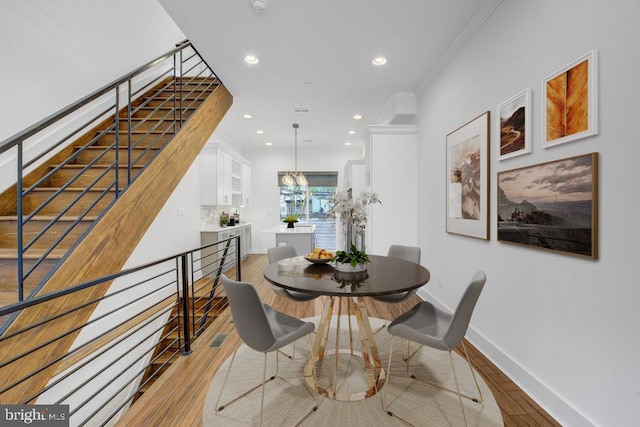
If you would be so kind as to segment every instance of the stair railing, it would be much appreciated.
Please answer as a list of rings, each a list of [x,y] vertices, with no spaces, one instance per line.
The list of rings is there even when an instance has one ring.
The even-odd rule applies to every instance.
[[[0,143],[0,156],[15,156],[16,172],[15,198],[17,263],[17,301],[24,300],[25,283],[29,280],[32,296],[51,275],[57,267],[90,230],[91,225],[79,232],[78,224],[95,222],[114,202],[180,129],[193,111],[221,84],[218,78],[189,42],[184,41],[168,52],[4,141]],[[98,153],[84,166],[78,165],[79,160],[90,151]],[[11,215],[12,203],[4,203],[0,215]],[[78,166],[61,183],[60,172]],[[54,210],[52,203],[64,199],[62,209]],[[60,260],[54,265],[46,259],[53,257]],[[56,230],[54,238],[46,237],[51,230]],[[47,169],[47,162],[53,160],[56,164]],[[63,240],[70,249],[62,249]],[[55,187],[56,191],[48,191],[46,187]],[[96,174],[87,172],[99,170]]]
[[[206,327],[229,321],[228,304],[220,278],[222,272],[241,281],[241,259],[240,236],[233,236],[224,240],[48,294],[36,296],[0,309],[0,318],[36,310],[44,310],[52,304],[60,308],[59,312],[43,320],[16,330],[6,330],[0,337],[0,401],[4,404],[37,405],[63,405],[68,408],[70,425],[113,425],[137,397],[142,393],[178,358],[192,354],[191,344]],[[97,306],[92,317],[84,322],[73,321],[71,329],[59,328],[60,320],[73,317],[89,303]],[[110,286],[110,292],[92,301],[73,305],[74,296],[101,286]],[[65,354],[52,358],[49,349],[68,336],[79,333],[74,346]],[[46,330],[47,342],[35,346],[29,334]]]

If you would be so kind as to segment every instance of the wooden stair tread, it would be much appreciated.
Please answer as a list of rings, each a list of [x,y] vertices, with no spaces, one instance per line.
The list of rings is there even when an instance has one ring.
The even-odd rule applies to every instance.
[[[63,166],[59,165],[49,164],[49,168],[53,169],[57,168],[76,169],[82,169],[88,166],[85,164],[67,164]],[[102,169],[108,168],[112,168],[114,166],[111,164],[101,164],[97,163],[87,167],[91,168]],[[136,169],[141,169],[145,166],[139,165],[132,165],[131,168]],[[126,165],[120,165],[120,169],[128,167]]]
[[[64,190],[64,192],[81,192],[87,190],[88,193],[102,192],[106,190],[106,188],[94,188],[88,189],[80,187],[69,187]],[[54,192],[60,190],[60,187],[41,187],[37,188],[33,188],[32,192]],[[114,191],[112,188],[107,191],[110,193]]]
[[[0,259],[8,260],[12,260],[17,258],[17,252],[15,248],[0,248]],[[44,254],[45,250],[41,249],[34,248],[29,250],[23,257],[23,259],[31,259],[35,260],[40,258]],[[65,249],[53,249],[49,255],[47,255],[47,259],[60,259],[69,250]]]
[[[30,221],[46,221],[48,222],[54,220],[56,217],[52,215],[38,215],[31,218]],[[58,217],[57,221],[70,222],[77,220],[79,216],[63,216],[59,218]],[[18,219],[17,215],[7,215],[3,216],[0,216],[0,221],[6,220],[13,221],[17,221]],[[91,222],[96,220],[98,216],[86,216],[79,220],[85,222]]]
[[[156,130],[144,130],[132,129],[130,133],[136,135],[143,134],[141,135],[147,134],[151,135],[160,134],[172,134],[172,133],[162,130],[154,129]],[[128,130],[124,129],[120,130],[116,133],[122,133],[127,134]],[[109,134],[113,134],[117,132],[114,130],[109,130],[105,133]],[[104,132],[102,131],[97,131],[94,133],[98,134]]]
[[[87,147],[77,146],[73,146],[77,150],[90,150],[105,151],[105,150],[107,146],[103,145],[95,145]],[[144,150],[148,149],[153,150],[160,150],[158,149],[160,148],[149,145],[138,145],[134,147],[131,147],[132,150]],[[120,147],[120,150],[125,150],[128,148],[126,147]],[[108,149],[110,150],[114,149],[113,147]]]

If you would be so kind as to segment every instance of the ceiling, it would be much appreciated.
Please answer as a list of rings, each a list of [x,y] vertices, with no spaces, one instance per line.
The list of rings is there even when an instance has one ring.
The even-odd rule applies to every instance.
[[[412,123],[412,115],[392,116],[389,101],[399,92],[419,96],[498,4],[498,0],[262,0],[267,6],[263,13],[255,12],[251,0],[158,0],[234,96],[234,103],[214,134],[213,139],[244,148],[264,148],[269,141],[273,148],[292,148],[294,144],[293,122],[299,124],[297,142],[301,151],[308,147],[340,149],[349,141],[352,148],[362,146],[367,124]],[[259,57],[259,64],[249,65],[243,60],[247,54]],[[382,55],[388,62],[382,66],[373,66],[372,59]],[[362,115],[362,120],[354,120],[355,113]],[[251,114],[251,119],[242,118],[244,114]]]

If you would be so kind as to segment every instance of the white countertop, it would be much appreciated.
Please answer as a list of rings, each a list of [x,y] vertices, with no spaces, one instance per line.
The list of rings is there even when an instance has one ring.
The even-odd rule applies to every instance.
[[[213,227],[209,229],[201,229],[200,232],[217,232],[224,231],[241,228],[248,226],[251,226],[251,223],[246,222],[242,222],[233,226],[222,227],[220,226]]]
[[[282,233],[291,234],[313,234],[315,231],[315,225],[311,224],[300,225],[296,224],[295,228],[288,228],[286,224],[281,224],[269,228],[261,232],[264,233],[274,233],[278,234]]]

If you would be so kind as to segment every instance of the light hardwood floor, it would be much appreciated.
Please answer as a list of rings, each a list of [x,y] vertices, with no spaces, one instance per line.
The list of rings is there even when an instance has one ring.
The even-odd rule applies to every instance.
[[[211,327],[193,343],[191,355],[182,357],[135,403],[124,417],[118,422],[117,426],[202,426],[202,419],[204,403],[211,382],[218,368],[240,343],[230,318],[229,310],[225,311],[217,325]],[[514,383],[476,349],[467,342],[467,347],[474,367],[490,388],[502,412],[505,426],[561,426],[552,418]],[[250,255],[242,264],[242,279],[256,285],[264,302],[270,304],[276,309],[301,318],[320,315],[322,307],[321,298],[305,303],[295,302],[275,295],[262,275],[262,271],[267,262],[266,255]],[[420,298],[414,295],[415,299],[399,304],[386,304],[367,299],[367,312],[373,317],[392,319],[413,306]],[[211,348],[210,344],[218,334],[229,334],[221,348]]]

